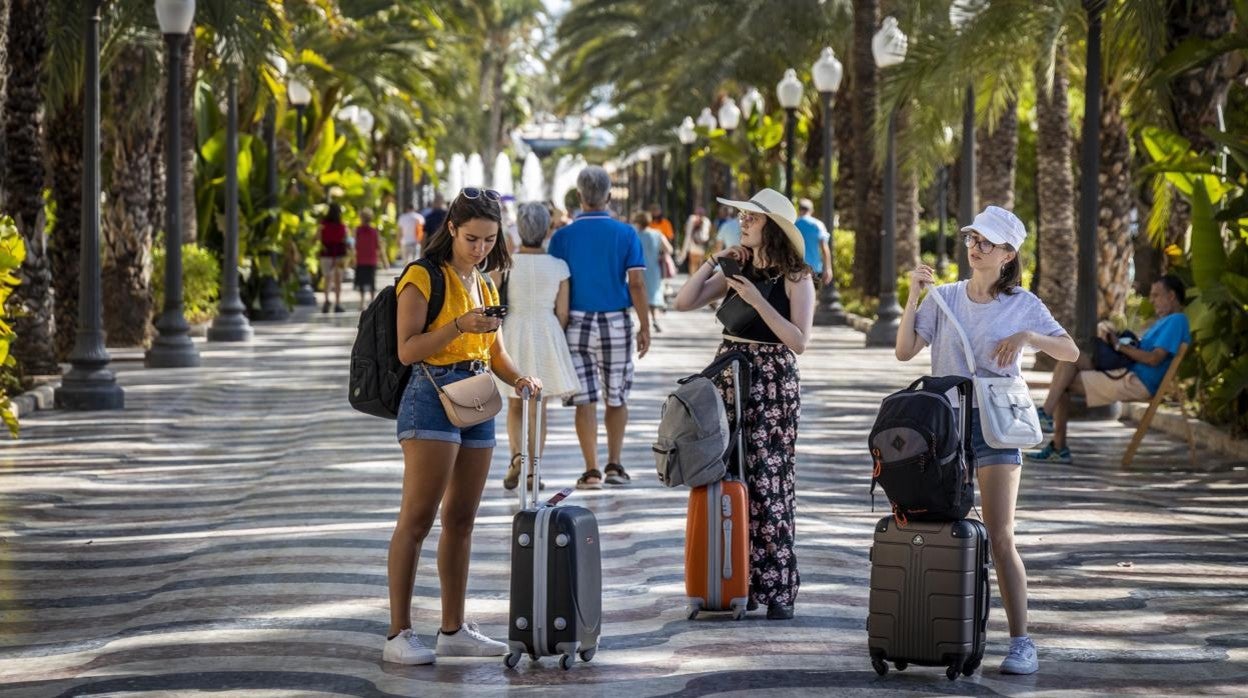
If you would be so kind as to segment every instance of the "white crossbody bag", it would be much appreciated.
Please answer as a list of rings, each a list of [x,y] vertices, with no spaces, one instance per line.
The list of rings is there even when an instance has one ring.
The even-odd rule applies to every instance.
[[[985,377],[976,375],[976,365],[971,345],[965,332],[936,288],[932,288],[930,292],[935,302],[946,315],[959,336],[966,355],[966,360],[971,373],[980,415],[981,430],[986,443],[993,448],[1016,449],[1032,448],[1042,442],[1043,436],[1039,423],[1038,414],[1025,381],[1021,376],[999,376]]]

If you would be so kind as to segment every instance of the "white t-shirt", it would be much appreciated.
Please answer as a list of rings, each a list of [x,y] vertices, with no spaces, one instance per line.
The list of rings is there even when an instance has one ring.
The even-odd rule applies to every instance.
[[[401,244],[406,245],[412,245],[416,244],[416,230],[418,225],[424,222],[423,218],[419,213],[412,211],[408,211],[399,216],[398,222]]]
[[[971,300],[966,293],[967,280],[932,288],[927,294],[940,293],[968,337],[976,364],[976,374],[982,376],[1004,375],[1017,376],[1021,374],[1022,353],[1010,366],[999,366],[992,354],[1000,341],[1020,331],[1027,330],[1046,336],[1060,336],[1066,333],[1039,297],[1019,287],[1010,295],[1002,294],[988,303],[978,303]],[[931,347],[932,376],[957,375],[971,377],[962,343],[948,317],[930,297],[925,297],[916,312],[915,330]]]

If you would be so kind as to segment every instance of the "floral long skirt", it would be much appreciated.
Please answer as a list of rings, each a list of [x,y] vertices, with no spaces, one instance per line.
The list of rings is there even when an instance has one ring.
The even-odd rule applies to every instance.
[[[800,413],[800,383],[795,354],[785,345],[753,344],[725,340],[716,354],[740,350],[751,358],[752,373],[748,397],[743,405],[744,439],[746,445],[745,476],[750,502],[751,570],[750,598],[763,606],[770,603],[794,604],[799,586],[799,576],[795,551],[795,451]],[[735,430],[734,393],[730,368],[724,371],[716,382],[724,398],[730,423]],[[735,471],[735,459],[730,465],[730,472]]]

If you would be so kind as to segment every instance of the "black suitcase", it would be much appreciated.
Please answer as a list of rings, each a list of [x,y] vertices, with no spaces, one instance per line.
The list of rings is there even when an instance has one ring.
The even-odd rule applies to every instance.
[[[535,414],[536,435],[542,432],[540,401],[525,399],[523,404],[521,456],[532,475],[532,497],[526,501],[529,488],[522,479],[520,490],[521,511],[513,519],[509,631],[510,652],[505,658],[506,667],[514,668],[526,652],[534,661],[543,656],[560,655],[560,666],[567,671],[578,656],[588,663],[597,651],[601,630],[601,603],[602,593],[600,540],[596,518],[587,508],[556,505],[573,491],[566,488],[543,505],[538,504],[537,491],[540,480],[540,458],[529,445],[529,413]]]
[[[879,675],[887,674],[889,661],[900,671],[909,664],[946,667],[946,676],[953,681],[959,673],[970,676],[983,660],[990,599],[988,574],[990,558],[986,527],[979,521],[971,519],[943,522],[910,522],[901,527],[892,515],[878,521],[870,554],[871,566],[869,612],[867,625],[869,650],[873,667]]]

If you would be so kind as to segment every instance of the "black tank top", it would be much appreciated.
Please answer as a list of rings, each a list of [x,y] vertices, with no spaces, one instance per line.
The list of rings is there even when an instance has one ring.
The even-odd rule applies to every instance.
[[[782,343],[756,310],[752,309],[740,299],[735,291],[729,290],[724,300],[724,305],[735,303],[745,305],[748,319],[742,318],[743,322],[734,323],[731,327],[726,324],[723,333],[725,335],[758,342],[778,344]],[[790,315],[790,300],[786,292],[786,286],[783,275],[754,282],[770,305],[778,311],[781,316],[787,319]]]

